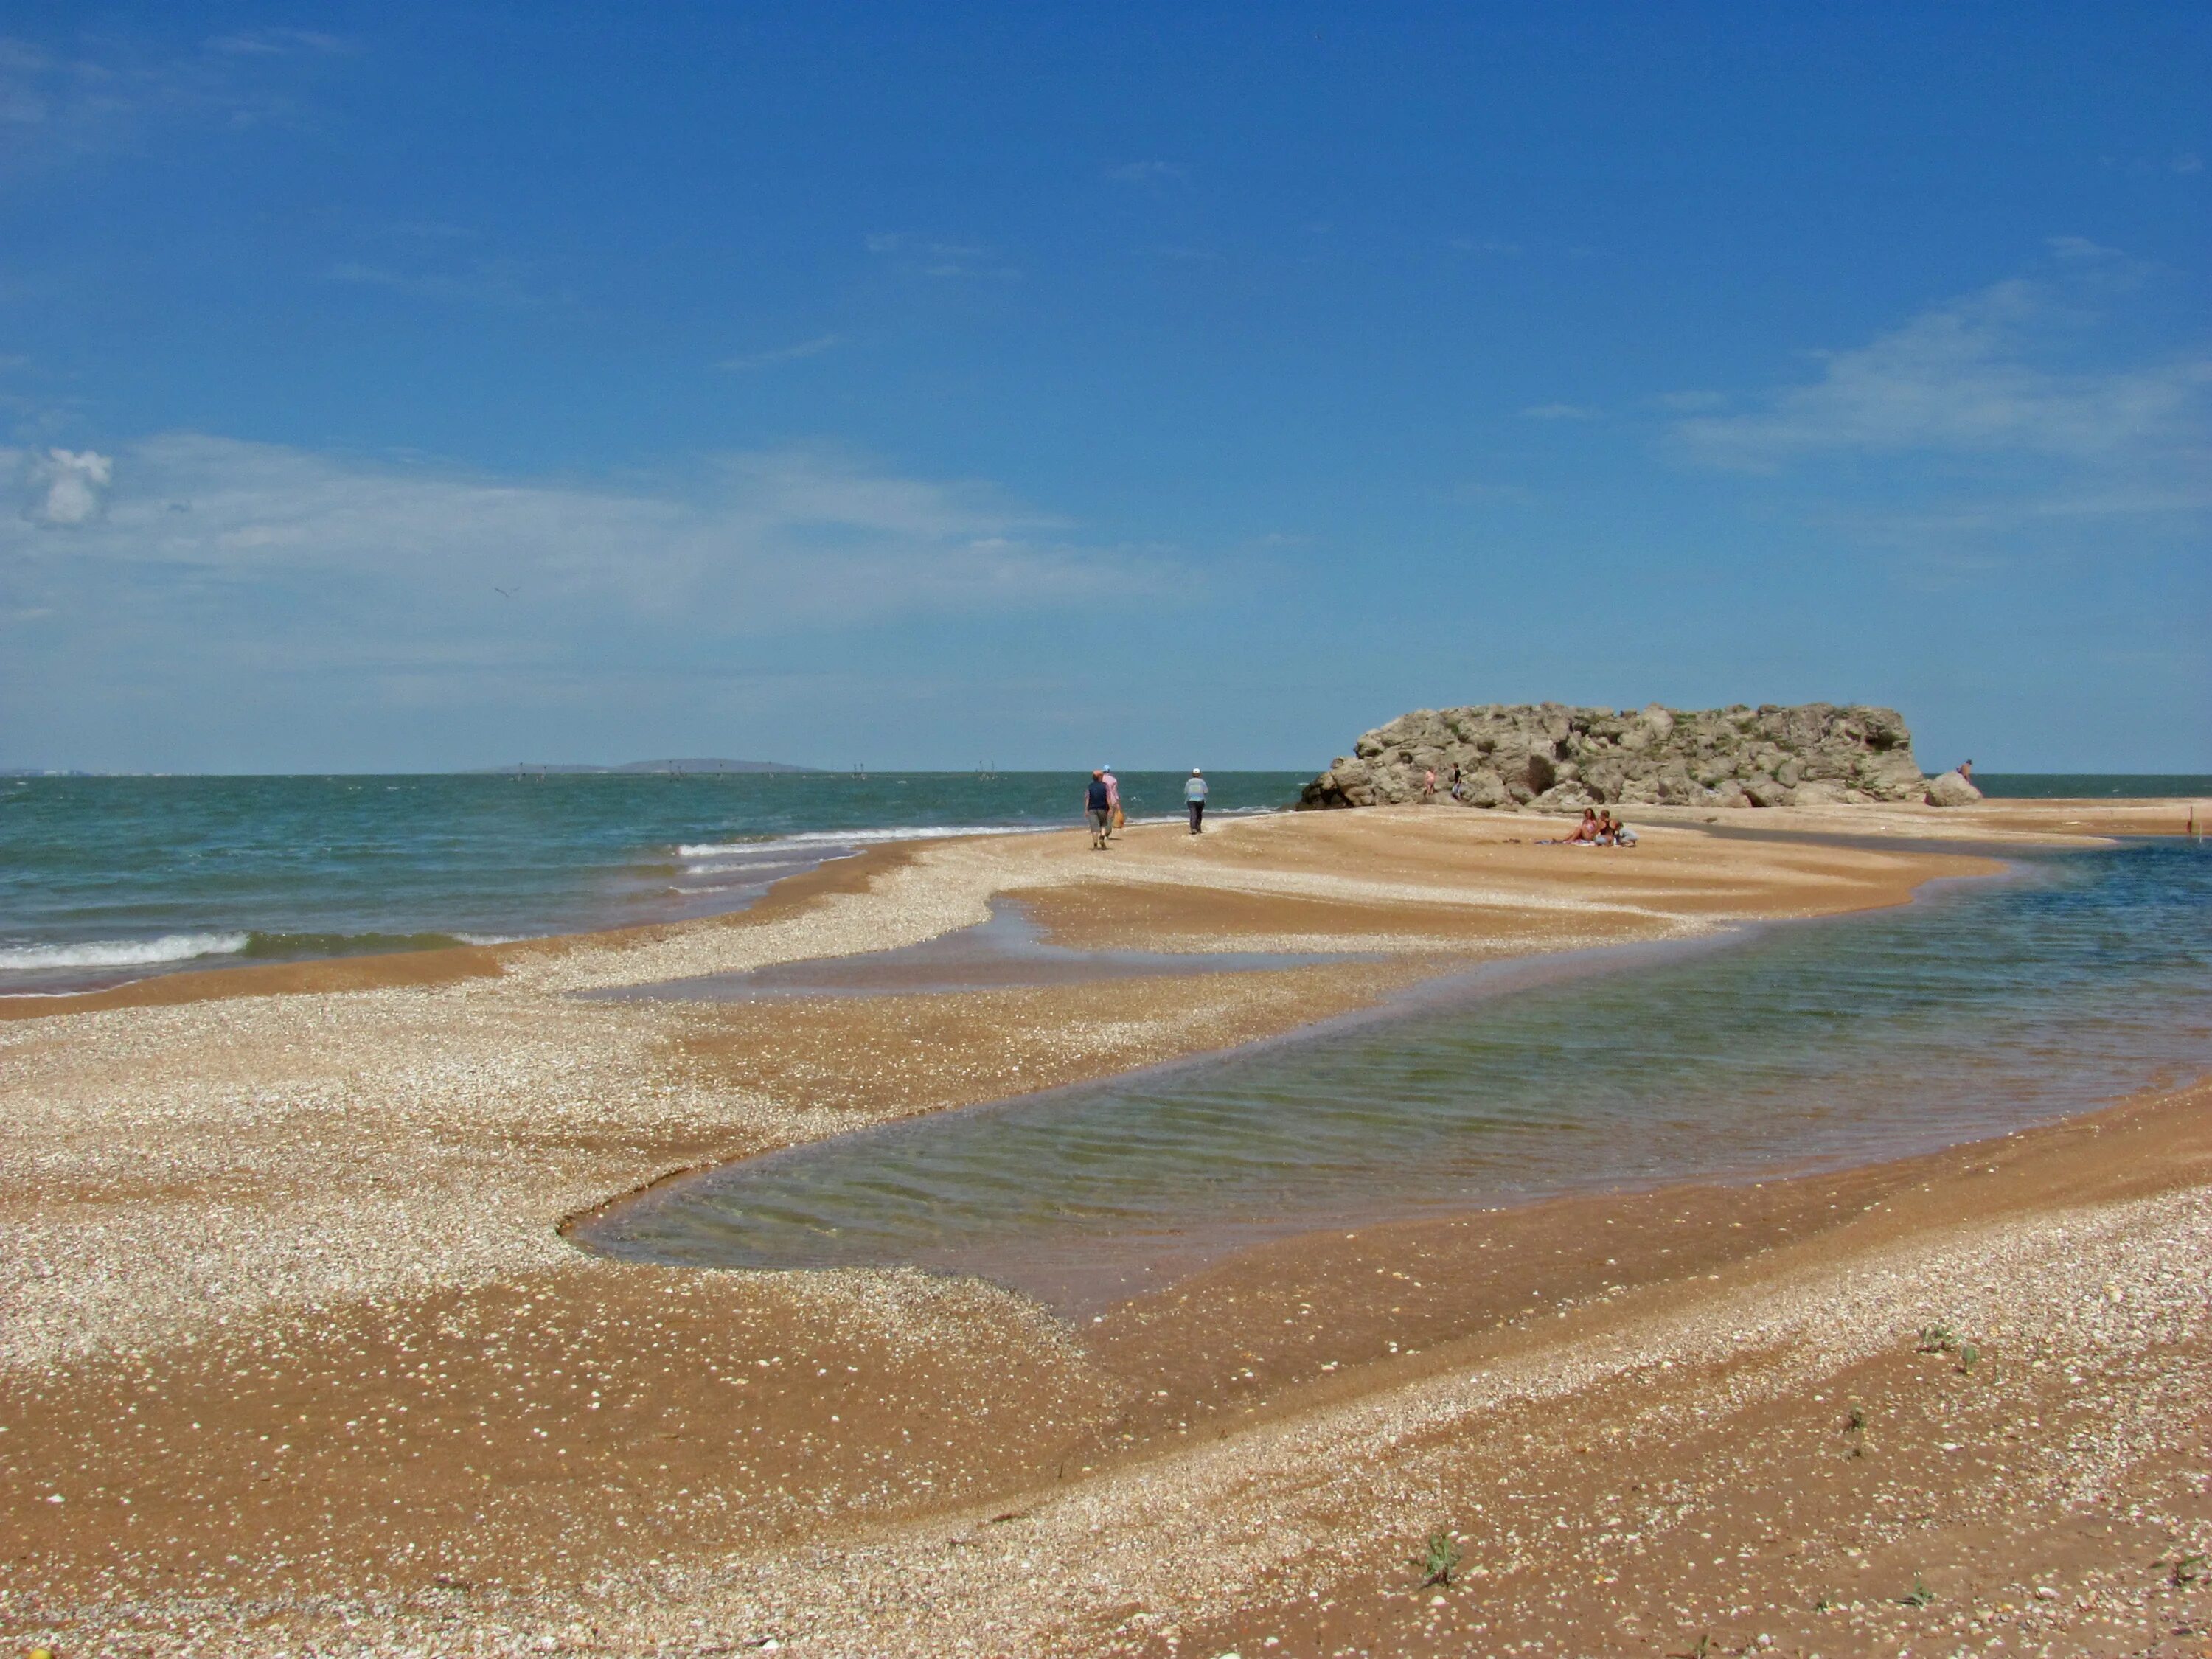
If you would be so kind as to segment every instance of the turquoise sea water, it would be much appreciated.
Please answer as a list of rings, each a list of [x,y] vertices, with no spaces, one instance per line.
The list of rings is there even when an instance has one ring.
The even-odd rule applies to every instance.
[[[774,879],[878,841],[964,829],[1018,829],[1079,824],[1085,774],[1007,774],[627,775],[0,779],[0,994],[83,988],[180,968],[416,948],[664,920],[739,907]],[[1288,805],[1304,779],[1293,774],[1211,774],[1217,814]],[[1179,814],[1184,774],[1122,774],[1123,797],[1133,817]]]
[[[1692,948],[1635,948],[1478,977],[1427,1006],[1173,1068],[872,1130],[681,1180],[589,1224],[576,1237],[595,1250],[679,1263],[772,1267],[912,1265],[985,1274],[1076,1308],[1115,1297],[1220,1252],[1284,1232],[1599,1188],[1856,1163],[2008,1132],[2212,1066],[2212,848],[2176,839],[2027,858],[2008,878],[1944,884],[1911,906],[1869,915],[1763,927]]]
[[[2212,797],[2212,775],[2101,775],[1976,773],[1973,781],[1989,798],[2040,799],[2081,798],[2193,798],[2201,801]]]

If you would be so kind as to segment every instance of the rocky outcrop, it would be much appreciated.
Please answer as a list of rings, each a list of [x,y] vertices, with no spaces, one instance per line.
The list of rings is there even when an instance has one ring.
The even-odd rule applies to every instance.
[[[1893,709],[1822,704],[1677,711],[1654,705],[1633,712],[1547,703],[1415,711],[1367,733],[1303,791],[1299,805],[1310,810],[1420,801],[1425,770],[1437,771],[1438,802],[1450,805],[1453,769],[1460,773],[1459,805],[1577,811],[1585,805],[1620,803],[1771,806],[1928,799],[1929,787],[1913,757],[1910,731]]]
[[[1982,792],[1960,773],[1954,769],[1929,779],[1925,793],[1926,803],[1931,806],[1951,807],[1970,805],[1983,799]]]

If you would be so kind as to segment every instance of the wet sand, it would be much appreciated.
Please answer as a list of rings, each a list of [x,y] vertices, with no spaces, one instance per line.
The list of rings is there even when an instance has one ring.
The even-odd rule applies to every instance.
[[[2136,1558],[2159,1526],[2203,1542],[2210,1098],[2189,1090],[1995,1146],[1820,1179],[1592,1200],[1272,1244],[1073,1329],[993,1286],[902,1273],[715,1274],[592,1259],[559,1237],[561,1221],[680,1168],[1288,1031],[1473,960],[1903,902],[1919,882],[1993,869],[1983,858],[1731,840],[1662,823],[1633,852],[1533,847],[1557,821],[1411,810],[1237,821],[1198,842],[1163,828],[1096,855],[1074,835],[902,847],[826,867],[739,918],[484,951],[466,975],[395,957],[381,982],[175,975],[135,1006],[39,1006],[3,1028],[0,1393],[0,1632],[62,1651],[667,1652],[1223,1652],[1680,1650],[1768,1632],[1784,1650],[1892,1651],[1983,1595],[2086,1631],[2085,1586],[2130,1618],[2202,1615],[2201,1587],[2156,1589]],[[1382,960],[1017,989],[701,1007],[568,994],[916,942],[979,921],[1011,893],[1063,944],[1167,950],[1357,950]],[[2105,803],[1988,812],[1759,814],[1778,827],[1995,841],[2123,828]],[[1418,1593],[1409,1556],[1439,1526],[1464,1533],[1468,1579]],[[1977,1341],[1977,1362],[1911,1352],[1930,1322]],[[1908,1554],[1938,1599],[1905,1609],[1889,1594]],[[2034,1556],[2062,1602],[2003,1587]]]

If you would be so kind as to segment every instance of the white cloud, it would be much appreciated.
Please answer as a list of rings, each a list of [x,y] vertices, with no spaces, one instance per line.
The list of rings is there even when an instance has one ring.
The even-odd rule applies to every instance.
[[[1820,378],[1759,399],[1760,406],[1741,414],[1701,416],[1677,422],[1673,434],[1689,458],[1714,467],[1766,472],[1818,457],[1848,455],[2033,460],[2088,468],[2136,465],[2203,443],[2205,397],[2212,383],[2212,359],[2196,352],[2115,368],[2109,361],[2085,362],[2084,340],[2109,299],[2125,287],[2109,251],[2074,238],[2055,240],[2056,276],[2009,280],[1929,310],[1860,347],[1816,353]]]
[[[87,524],[99,515],[113,477],[113,458],[89,450],[77,452],[55,447],[27,456],[22,468],[29,495],[24,514],[33,523],[47,526],[75,526]]]
[[[834,349],[846,343],[845,336],[832,332],[785,346],[752,353],[738,355],[721,360],[717,366],[724,370],[741,373],[812,357]]]

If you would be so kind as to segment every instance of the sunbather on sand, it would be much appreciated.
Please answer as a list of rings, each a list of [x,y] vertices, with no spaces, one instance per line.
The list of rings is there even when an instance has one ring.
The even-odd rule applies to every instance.
[[[1600,832],[1595,808],[1585,808],[1582,820],[1568,836],[1540,840],[1535,845],[1595,845]]]

